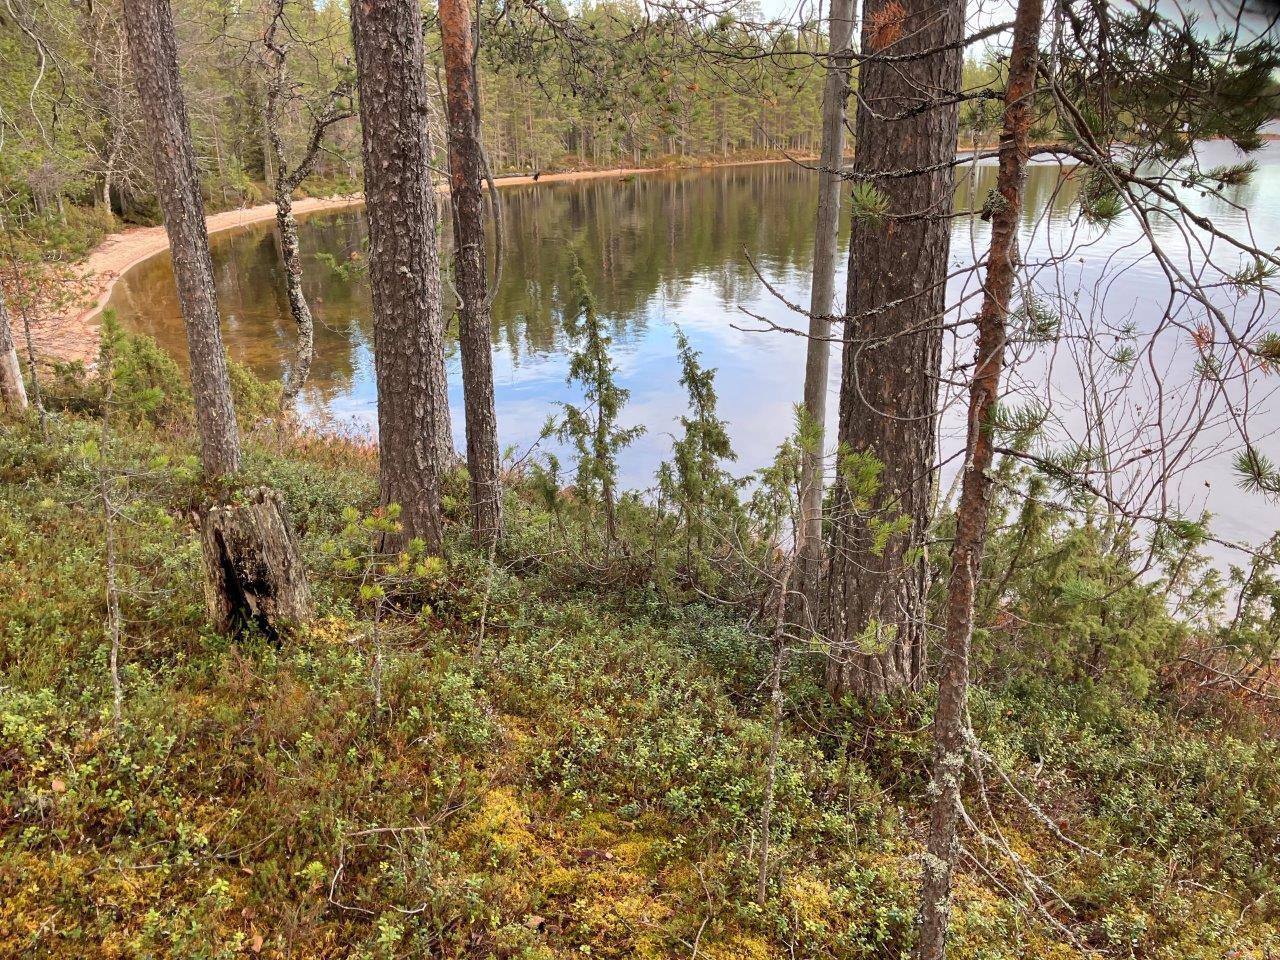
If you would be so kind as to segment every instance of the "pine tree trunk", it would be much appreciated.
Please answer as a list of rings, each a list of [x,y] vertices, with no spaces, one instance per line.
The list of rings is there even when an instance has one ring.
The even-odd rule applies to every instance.
[[[961,86],[964,0],[869,0],[863,9],[862,48],[867,58],[860,64],[853,169],[856,184],[871,184],[888,203],[885,217],[854,216],[851,234],[838,436],[842,448],[875,457],[884,465],[868,510],[843,476],[836,481],[827,612],[830,647],[826,684],[835,697],[851,694],[866,699],[921,685],[925,677],[926,534],[930,518],[936,438],[936,413],[954,187],[953,161],[957,145],[958,107],[949,101]],[[880,545],[876,538],[883,525],[905,515],[909,526]]]
[[[369,270],[372,292],[382,501],[400,504],[405,538],[422,538],[432,550],[440,550],[442,538],[438,480],[453,455],[443,354],[443,333],[435,193],[431,181],[421,17],[418,0],[356,0],[351,10],[362,126],[366,205],[369,228]]]
[[[210,620],[221,633],[235,633],[250,627],[275,640],[287,629],[310,620],[310,591],[299,559],[297,542],[278,492],[265,487],[247,491],[243,502],[215,505],[207,509],[202,516],[202,545],[206,569],[206,598]]]
[[[831,322],[833,310],[842,181],[840,171],[843,160],[845,108],[849,90],[850,59],[844,55],[851,41],[854,0],[832,0],[829,18],[829,55],[823,98],[822,136],[809,326],[804,387],[804,408],[807,419],[817,432],[813,447],[805,452],[802,463],[800,495],[801,523],[797,548],[801,591],[810,609],[802,622],[813,622],[819,600],[822,547],[822,516],[824,481],[824,457]]]
[[[209,478],[236,474],[240,463],[239,435],[220,329],[211,258],[187,114],[180,85],[173,20],[168,0],[125,0],[124,9],[134,70],[148,136],[153,143],[157,186],[172,254],[173,269],[187,333],[193,390],[204,470]],[[253,621],[269,636],[310,617],[307,584],[281,500],[269,490],[251,495],[249,508],[211,508],[204,518],[205,585],[211,616],[218,629],[233,630]],[[256,510],[255,518],[237,519],[241,509]]]
[[[0,288],[0,405],[12,411],[21,411],[26,409],[28,405],[27,395],[3,290]]]
[[[970,750],[967,711],[970,645],[974,626],[975,597],[986,543],[992,485],[993,438],[989,425],[998,399],[1006,341],[1006,325],[1014,289],[1018,227],[1026,175],[1028,141],[1044,0],[1020,0],[1016,14],[999,154],[997,190],[999,201],[993,205],[991,238],[982,306],[977,320],[978,336],[974,377],[970,389],[966,452],[948,592],[937,707],[934,722],[934,746],[928,850],[921,885],[920,933],[915,960],[940,960],[944,957],[955,867],[959,852],[957,830],[960,813],[960,789]]]
[[[153,147],[156,183],[172,256],[173,270],[187,335],[193,392],[204,470],[211,477],[236,473],[240,463],[240,444],[220,326],[204,212],[186,108],[180,84],[174,26],[169,0],[124,0],[124,11],[136,84],[147,133]]]
[[[474,67],[470,0],[440,0],[439,15],[445,71],[448,124],[448,148],[454,241],[454,279],[459,301],[459,328],[465,411],[466,447],[473,536],[478,545],[487,546],[502,536],[503,521],[492,360],[490,299],[487,291],[484,185],[485,169],[480,137],[479,92]]]

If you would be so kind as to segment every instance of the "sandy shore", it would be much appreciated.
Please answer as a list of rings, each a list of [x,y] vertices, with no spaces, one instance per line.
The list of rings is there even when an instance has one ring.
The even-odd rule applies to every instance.
[[[32,320],[32,331],[38,359],[43,363],[81,361],[91,368],[98,352],[101,314],[117,282],[130,268],[168,249],[168,239],[163,226],[130,228],[109,236],[85,258],[72,266],[69,275],[60,286],[67,305],[40,311]],[[535,179],[531,176],[512,176],[494,180],[499,187],[618,177],[657,172],[667,168],[620,168],[607,170],[544,174]],[[207,218],[208,232],[212,234],[275,218],[275,207],[273,203],[217,213]],[[364,203],[361,193],[327,198],[306,198],[295,201],[293,210],[298,217]],[[786,161],[747,161],[746,163]]]

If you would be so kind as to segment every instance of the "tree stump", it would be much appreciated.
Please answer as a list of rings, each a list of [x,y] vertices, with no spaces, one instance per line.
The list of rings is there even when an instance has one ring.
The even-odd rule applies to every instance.
[[[202,514],[201,533],[205,571],[205,592],[210,619],[220,633],[235,634],[256,627],[269,639],[278,640],[288,629],[311,621],[311,597],[296,540],[281,498],[277,491],[264,487],[245,491],[243,502],[213,505]]]

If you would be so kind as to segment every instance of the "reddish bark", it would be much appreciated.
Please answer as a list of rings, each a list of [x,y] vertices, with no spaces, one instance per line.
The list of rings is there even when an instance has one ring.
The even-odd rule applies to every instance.
[[[486,278],[486,247],[484,194],[485,164],[479,126],[479,91],[474,66],[474,48],[469,0],[440,0],[439,15],[445,73],[448,122],[448,149],[454,244],[454,281],[459,300],[459,329],[465,412],[467,469],[469,475],[472,529],[476,542],[487,546],[501,536],[503,523],[491,343],[491,313]]]
[[[970,645],[974,626],[975,598],[986,541],[993,484],[989,475],[995,451],[990,425],[999,394],[1005,352],[1007,320],[1016,278],[1018,220],[1022,206],[1035,77],[1039,56],[1038,44],[1043,14],[1043,0],[1020,0],[1015,20],[1000,148],[996,198],[990,203],[992,231],[982,306],[977,319],[976,365],[969,398],[967,441],[946,610],[946,623],[934,726],[934,745],[929,838],[921,888],[920,936],[915,960],[940,960],[944,957],[955,867],[959,852],[960,791],[970,752],[970,732],[967,725]]]
[[[932,508],[938,385],[954,191],[953,160],[958,131],[958,107],[953,96],[961,87],[964,0],[867,0],[863,12],[863,50],[871,53],[859,67],[853,171],[855,182],[872,185],[888,204],[883,216],[855,216],[852,224],[838,436],[842,448],[876,457],[883,465],[878,488],[865,509],[857,492],[838,476],[834,491],[827,619],[831,650],[826,677],[831,694],[866,699],[921,685],[925,677],[926,536]],[[909,526],[880,545],[877,529],[905,514]]]

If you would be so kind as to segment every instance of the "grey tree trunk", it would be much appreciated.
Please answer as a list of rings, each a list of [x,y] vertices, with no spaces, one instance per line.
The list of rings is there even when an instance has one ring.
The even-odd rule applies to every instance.
[[[370,247],[369,270],[372,292],[382,502],[400,504],[404,536],[422,538],[432,550],[440,550],[442,539],[438,480],[453,455],[443,354],[443,325],[436,227],[436,200],[431,179],[421,15],[418,0],[356,0],[350,12],[357,68]]]
[[[26,410],[28,404],[27,395],[3,290],[0,288],[0,406],[16,411]]]
[[[220,326],[206,226],[187,113],[180,82],[172,12],[168,0],[124,0],[124,12],[140,105],[153,150],[157,189],[171,251],[175,279],[186,330],[194,401],[204,469],[210,478],[235,473],[240,466],[240,444]]]
[[[275,640],[287,629],[310,620],[310,590],[299,557],[297,543],[279,494],[269,488],[249,490],[241,502],[211,507],[202,517],[202,544],[207,567],[206,598],[212,623],[222,633],[234,633],[249,627],[259,630],[267,637]]]
[[[502,536],[503,522],[491,345],[491,304],[486,281],[486,248],[484,195],[485,165],[480,137],[479,92],[474,67],[474,48],[469,0],[440,0],[439,16],[446,81],[446,100],[448,119],[448,147],[454,240],[454,281],[459,300],[459,327],[465,410],[466,448],[473,536],[478,545],[489,546]]]
[[[281,406],[292,407],[309,375],[314,357],[314,322],[303,288],[303,274],[297,222],[293,212],[293,193],[313,171],[329,127],[353,115],[340,107],[350,93],[346,82],[342,81],[330,92],[327,104],[312,113],[311,133],[304,153],[296,167],[290,169],[280,131],[282,106],[288,81],[288,40],[280,41],[277,33],[284,20],[285,0],[276,0],[273,17],[264,36],[270,67],[266,82],[263,129],[265,162],[272,175],[276,219],[289,308],[297,330],[295,360],[284,381]]]
[[[958,109],[953,101],[961,83],[964,0],[868,0],[864,7],[853,169],[855,183],[873,186],[887,208],[877,217],[856,209],[851,234],[838,437],[843,449],[875,458],[883,465],[875,485],[838,475],[835,487],[827,616],[830,645],[826,681],[831,694],[869,698],[922,684],[926,675],[924,606],[928,575],[925,547],[932,497],[938,387],[954,186],[953,161],[957,145]],[[905,529],[884,525],[905,522]]]
[[[804,410],[811,429],[816,429],[812,446],[806,450],[802,462],[800,497],[801,522],[797,547],[801,592],[809,608],[803,622],[816,622],[823,557],[822,539],[825,430],[830,349],[831,317],[833,312],[842,180],[840,173],[844,153],[845,108],[849,90],[850,58],[846,55],[851,41],[854,12],[854,0],[831,0],[829,19],[829,60],[823,95],[822,134],[811,300],[804,387]]]
[[[282,7],[281,2],[266,35],[266,45],[275,62],[268,80],[263,129],[265,135],[264,166],[272,178],[277,227],[289,309],[297,330],[297,340],[294,363],[285,377],[282,394],[282,407],[287,409],[293,405],[309,375],[314,355],[314,322],[302,286],[302,268],[297,223],[292,210],[292,194],[298,183],[289,174],[280,132],[280,107],[287,75],[285,50],[274,43],[274,35]],[[313,163],[313,154],[306,158]]]
[[[960,815],[960,789],[970,750],[968,720],[969,653],[974,624],[975,597],[986,543],[992,488],[993,435],[988,427],[998,399],[1005,351],[1007,320],[1015,284],[1018,224],[1022,207],[1044,0],[1019,0],[1009,61],[1003,128],[1000,142],[997,190],[1002,202],[992,205],[992,230],[982,305],[977,321],[978,336],[974,374],[970,388],[966,451],[948,591],[946,623],[934,725],[934,743],[928,852],[921,882],[920,934],[915,953],[916,960],[944,960],[955,872],[959,851],[957,828]]]
[[[157,187],[171,249],[174,274],[187,333],[193,393],[204,471],[211,479],[238,473],[240,461],[239,435],[221,334],[207,233],[188,120],[180,84],[173,19],[168,0],[126,0],[124,10],[134,71],[148,136],[153,144]],[[211,618],[218,629],[232,632],[252,623],[273,637],[290,625],[308,620],[310,612],[306,581],[282,502],[273,492],[258,491],[246,506],[214,506],[204,511],[203,538],[206,595]]]
[[[292,209],[292,187],[277,165],[275,188],[276,221],[280,242],[288,305],[297,330],[295,360],[285,379],[281,405],[288,408],[295,402],[309,376],[314,357],[314,322],[302,285],[302,267],[297,222]]]

